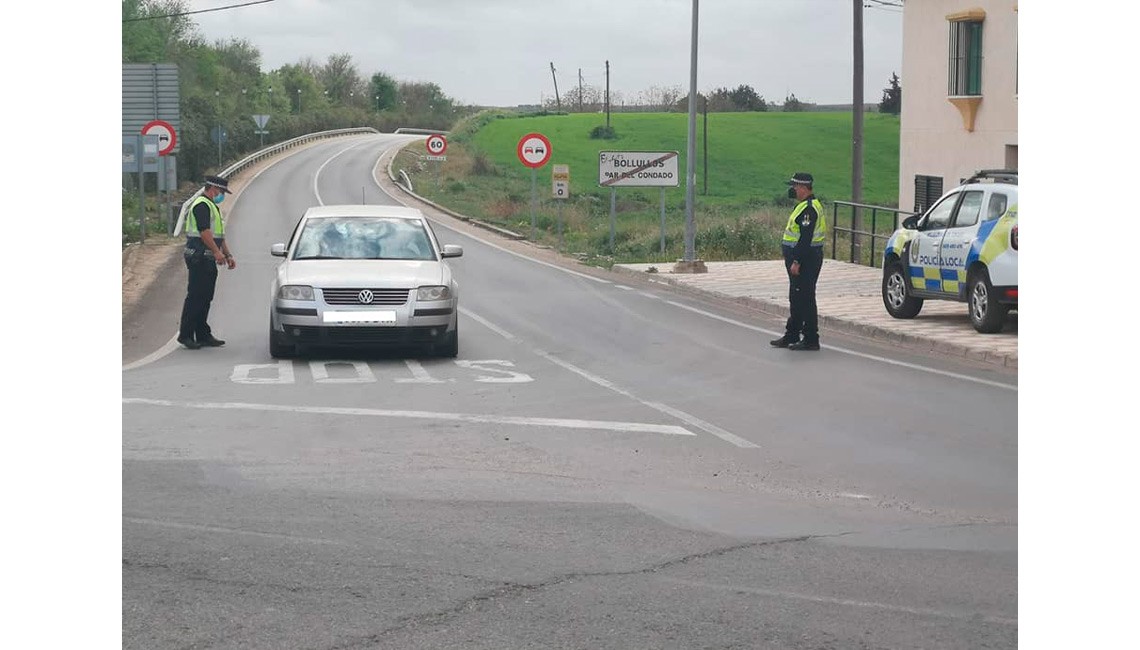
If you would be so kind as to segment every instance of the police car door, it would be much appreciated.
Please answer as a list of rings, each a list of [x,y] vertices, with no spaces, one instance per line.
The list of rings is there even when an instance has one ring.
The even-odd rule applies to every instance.
[[[909,272],[913,288],[919,292],[941,293],[941,268],[939,258],[942,241],[960,196],[960,191],[948,195],[930,209],[918,225],[918,236],[910,243],[908,260]]]
[[[940,263],[941,283],[940,292],[961,297],[966,288],[966,260],[976,235],[985,193],[981,190],[968,190],[960,193],[961,197],[949,227],[945,232],[939,251]]]

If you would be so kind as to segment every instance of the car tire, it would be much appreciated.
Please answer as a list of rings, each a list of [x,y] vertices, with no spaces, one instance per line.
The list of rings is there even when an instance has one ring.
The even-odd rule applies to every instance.
[[[271,324],[269,334],[269,346],[270,356],[275,359],[281,359],[290,358],[296,354],[296,346],[288,344],[281,343],[276,332],[273,330]]]
[[[986,269],[982,268],[972,273],[968,282],[967,293],[969,314],[972,325],[979,333],[998,333],[1002,331],[1010,307],[998,301]]]
[[[438,354],[443,357],[454,358],[458,356],[459,347],[458,330],[458,320],[456,326],[449,337],[446,340],[437,350]]]
[[[911,293],[910,281],[902,264],[896,261],[890,264],[884,269],[882,285],[882,296],[885,308],[892,317],[900,319],[911,319],[917,316],[923,305],[924,300],[914,297]]]

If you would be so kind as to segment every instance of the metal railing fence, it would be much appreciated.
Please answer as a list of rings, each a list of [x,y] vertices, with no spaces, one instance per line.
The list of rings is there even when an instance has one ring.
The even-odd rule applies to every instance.
[[[895,208],[843,201],[834,201],[831,228],[831,258],[837,260],[841,242],[840,233],[844,234],[842,243],[848,250],[847,262],[864,264],[874,267],[881,267],[881,255],[876,255],[876,250],[881,251],[902,220],[914,213]],[[861,211],[862,226],[855,230],[854,223],[857,211]],[[847,226],[841,225],[840,205],[849,209],[843,221]],[[870,242],[869,251],[865,245],[866,240]]]

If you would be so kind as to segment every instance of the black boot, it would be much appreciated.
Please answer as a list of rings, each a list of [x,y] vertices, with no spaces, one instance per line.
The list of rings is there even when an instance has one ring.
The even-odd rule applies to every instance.
[[[794,343],[788,346],[788,350],[795,350],[816,351],[820,350],[820,345],[818,341],[810,341],[806,340]]]
[[[771,346],[778,348],[787,348],[793,345],[798,344],[799,340],[798,336],[793,337],[786,334],[778,339],[772,340],[769,342]]]
[[[179,337],[176,341],[188,349],[195,350],[201,348],[201,345],[192,338],[187,338]]]

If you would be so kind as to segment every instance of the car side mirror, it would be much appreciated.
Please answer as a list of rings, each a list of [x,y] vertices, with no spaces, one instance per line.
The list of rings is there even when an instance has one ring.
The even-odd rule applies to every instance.
[[[918,222],[922,215],[913,215],[908,217],[902,222],[902,226],[904,229],[915,230],[918,226]]]
[[[443,258],[460,257],[463,255],[463,248],[459,245],[448,244],[443,246],[442,256]]]
[[[271,246],[270,252],[272,256],[282,257],[286,257],[286,248],[285,244],[281,243],[276,243]]]

